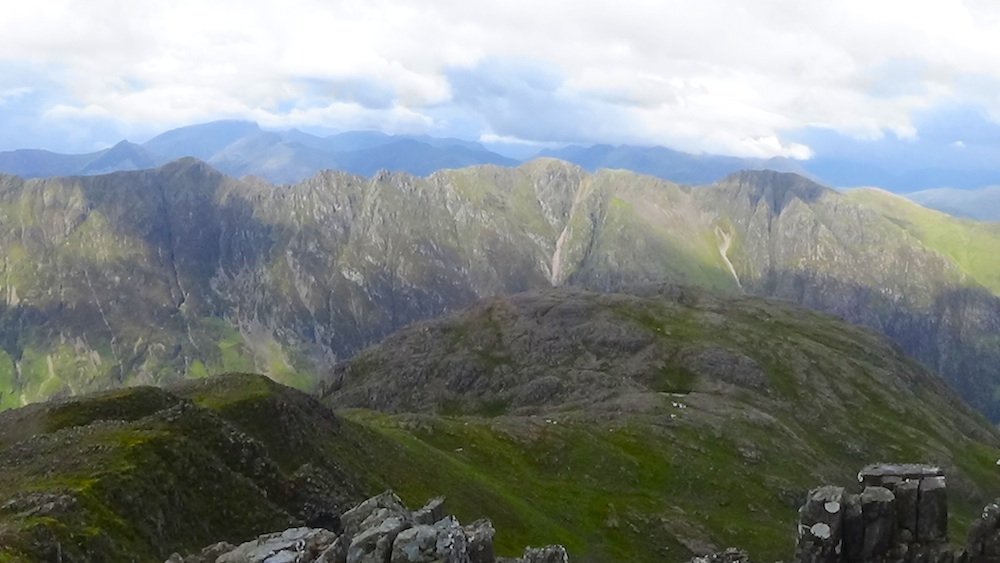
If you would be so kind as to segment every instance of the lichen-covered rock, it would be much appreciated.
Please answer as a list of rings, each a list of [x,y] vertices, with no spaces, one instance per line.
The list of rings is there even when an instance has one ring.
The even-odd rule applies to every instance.
[[[391,563],[470,563],[468,552],[468,540],[464,531],[456,519],[450,517],[441,520],[432,526],[424,525],[419,525],[400,532],[394,542],[390,559]]]
[[[470,563],[494,563],[495,557],[493,546],[493,539],[495,535],[495,530],[491,522],[486,519],[480,519],[463,528],[468,541],[468,551]]]
[[[843,515],[844,491],[843,487],[823,486],[810,492],[805,503],[799,511],[798,536],[796,559],[801,563],[835,563],[840,556]]]
[[[282,532],[262,535],[258,539],[246,542],[232,550],[219,555],[214,559],[206,558],[206,561],[213,561],[217,563],[275,563],[313,561],[329,547],[337,538],[336,534],[324,529],[294,528]]]
[[[413,513],[413,520],[415,524],[422,525],[431,525],[439,521],[445,517],[444,508],[444,497],[437,497],[430,500],[420,509]]]
[[[973,560],[980,558],[993,558],[1000,557],[1000,499],[986,506],[979,518],[974,521],[970,527],[966,549],[969,556]]]
[[[412,525],[408,516],[389,516],[383,519],[375,527],[368,527],[364,525],[377,518],[388,510],[380,507],[374,510],[369,518],[365,520],[362,526],[362,531],[353,537],[348,550],[346,563],[385,563],[390,557],[394,542],[398,534]]]
[[[453,516],[444,516],[432,524],[419,523],[443,511],[442,497],[433,499],[418,511],[411,513],[391,490],[360,503],[337,519],[345,524],[342,535],[323,528],[294,528],[281,532],[263,535],[237,547],[224,543],[214,544],[203,550],[200,555],[183,556],[175,553],[166,563],[496,563],[493,548],[494,529],[490,520],[482,519],[464,527]],[[562,546],[550,546],[543,548],[527,548],[522,558],[511,560],[520,563],[568,563],[568,558]]]
[[[408,522],[411,517],[409,512],[399,497],[393,491],[386,491],[376,496],[368,499],[343,514],[340,519],[340,523],[345,535],[352,537],[364,530],[374,528],[390,517],[396,517]]]

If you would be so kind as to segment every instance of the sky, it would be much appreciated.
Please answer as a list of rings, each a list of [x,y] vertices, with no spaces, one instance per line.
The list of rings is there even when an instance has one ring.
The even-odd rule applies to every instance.
[[[0,150],[33,147],[75,153],[106,147],[124,138],[140,142],[168,128],[225,118],[249,119],[273,129],[296,128],[322,133],[361,129],[450,136],[534,147],[592,143],[662,145],[681,150],[751,157],[786,157],[834,163],[849,157],[888,167],[942,158],[948,166],[977,167],[1000,157],[1000,2],[946,0],[841,0],[826,2],[794,0],[569,0],[361,0],[37,0],[5,3],[0,14]]]

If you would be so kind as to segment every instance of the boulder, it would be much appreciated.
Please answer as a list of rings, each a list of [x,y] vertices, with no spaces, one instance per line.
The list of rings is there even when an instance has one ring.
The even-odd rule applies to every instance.
[[[560,545],[552,545],[540,548],[527,547],[520,559],[516,560],[521,563],[569,563],[568,555],[564,547]]]
[[[495,557],[493,546],[493,541],[495,534],[495,530],[491,522],[486,519],[481,519],[463,528],[468,542],[468,551],[470,563],[494,563]]]
[[[436,523],[443,519],[446,515],[444,511],[444,497],[436,497],[427,502],[422,508],[413,513],[413,520],[415,524],[422,525],[431,525]]]
[[[337,518],[345,531],[341,535],[324,528],[296,528],[262,536],[238,546],[220,542],[206,548],[198,555],[183,556],[175,553],[167,559],[167,563],[496,563],[493,547],[494,529],[490,520],[482,519],[463,527],[453,516],[443,516],[432,523],[426,523],[431,519],[443,514],[443,498],[434,498],[418,511],[410,513],[394,493],[387,491],[361,503]],[[520,559],[498,559],[515,563],[568,563],[567,551],[559,545],[541,548],[527,548]]]
[[[843,514],[844,491],[843,487],[825,486],[813,490],[808,494],[805,504],[799,509],[798,536],[795,559],[801,563],[835,563],[840,557]]]
[[[390,559],[391,563],[469,563],[468,542],[464,531],[456,519],[450,517],[441,520],[434,525],[418,525],[402,531],[397,535],[393,544]]]
[[[897,521],[895,510],[895,498],[892,492],[883,487],[870,486],[865,488],[860,497],[862,516],[864,527],[864,539],[861,559],[865,561],[882,558],[890,549],[893,545]]]
[[[979,518],[974,521],[970,527],[966,549],[970,559],[1000,557],[1000,498],[985,507]]]
[[[858,474],[858,481],[865,487],[871,486],[884,487],[893,490],[896,485],[907,480],[913,480],[918,481],[927,477],[944,476],[943,470],[938,466],[919,464],[882,463],[865,466]]]
[[[331,545],[337,538],[336,534],[324,529],[295,528],[284,531],[260,536],[214,558],[207,558],[204,560],[219,563],[274,563],[313,561]]]
[[[399,533],[411,527],[408,513],[406,517],[398,516],[389,516],[373,527],[364,526],[363,530],[352,538],[347,554],[346,563],[384,563],[390,559],[394,542]],[[372,511],[370,516],[365,519],[365,523],[388,510],[384,508],[377,508]]]
[[[919,495],[917,540],[922,543],[939,543],[946,542],[948,538],[947,527],[948,514],[946,482],[944,476],[934,476],[921,479],[919,487]]]
[[[397,517],[407,521],[410,521],[410,513],[398,496],[393,491],[386,491],[376,496],[368,499],[341,515],[340,524],[344,534],[350,538],[365,530],[379,526],[381,522],[391,517]]]
[[[323,552],[317,560],[317,563],[346,563],[348,550],[350,543],[350,538],[340,535],[327,550]]]

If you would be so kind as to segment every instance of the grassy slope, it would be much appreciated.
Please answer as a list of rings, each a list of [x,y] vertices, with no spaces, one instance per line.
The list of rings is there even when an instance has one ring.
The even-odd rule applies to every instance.
[[[743,545],[759,561],[790,557],[795,511],[808,488],[827,482],[849,485],[860,466],[882,460],[942,463],[952,481],[952,537],[962,539],[969,521],[1000,485],[994,462],[1000,453],[1000,443],[987,422],[964,407],[931,376],[872,334],[820,315],[778,304],[749,299],[721,302],[716,306],[671,306],[648,301],[628,304],[615,310],[623,323],[632,323],[670,343],[725,347],[749,355],[766,370],[767,392],[728,387],[698,375],[677,379],[685,366],[668,358],[652,385],[682,391],[686,383],[694,392],[677,394],[649,393],[622,403],[610,398],[584,411],[555,408],[527,416],[443,416],[439,413],[384,415],[354,410],[345,416],[408,448],[410,463],[379,470],[411,500],[431,490],[452,491],[461,482],[475,483],[475,488],[452,497],[460,515],[469,517],[484,509],[500,523],[502,548],[551,537],[568,545],[576,561],[680,561],[699,545]],[[423,348],[424,356],[407,358],[405,342],[390,340],[392,346],[363,353],[365,380],[399,372],[391,362],[418,362],[428,374],[447,368],[434,362],[433,344]],[[489,342],[476,336],[477,327],[491,324],[477,315],[450,318],[455,327],[485,351]],[[496,349],[480,355],[486,362],[506,358],[515,373],[520,350]],[[440,335],[423,324],[412,332]],[[411,468],[436,465],[430,473]]]
[[[929,248],[951,259],[973,280],[1000,296],[1000,261],[997,257],[1000,246],[1000,224],[980,222],[956,218],[950,215],[923,207],[901,196],[876,189],[856,189],[846,193],[851,200],[876,210],[904,229]]]
[[[98,554],[107,561],[129,553],[152,559],[222,539],[239,541],[288,523],[294,500],[282,500],[282,486],[306,463],[330,477],[344,503],[392,486],[413,506],[438,493],[449,496],[449,509],[466,521],[486,515],[496,522],[500,554],[514,554],[525,544],[565,542],[575,561],[684,561],[699,546],[745,545],[758,560],[789,557],[795,511],[807,489],[822,482],[849,483],[860,465],[882,459],[943,462],[952,478],[953,536],[961,536],[968,522],[1000,485],[994,462],[1000,455],[1000,444],[990,428],[880,339],[825,316],[759,300],[619,303],[604,312],[665,342],[723,346],[750,354],[766,371],[769,391],[727,387],[699,376],[674,377],[681,367],[668,361],[654,376],[652,386],[682,393],[652,392],[622,404],[613,400],[588,410],[556,409],[518,416],[447,416],[435,413],[390,415],[354,409],[335,419],[313,399],[258,376],[222,376],[187,383],[168,392],[137,388],[11,411],[0,416],[0,506],[17,497],[23,505],[0,510],[0,561],[15,561],[59,541],[65,554]],[[25,493],[72,497],[74,506],[56,515],[24,508],[46,503]],[[257,440],[233,450],[219,417]],[[184,398],[201,407],[178,419],[164,415]],[[258,459],[264,471],[241,465],[240,459]]]

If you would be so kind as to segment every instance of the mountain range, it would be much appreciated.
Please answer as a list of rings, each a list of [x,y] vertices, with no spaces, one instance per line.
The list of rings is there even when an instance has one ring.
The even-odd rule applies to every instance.
[[[437,172],[423,178],[385,171],[368,178],[328,170],[298,184],[275,186],[258,179],[230,178],[189,157],[155,169],[96,176],[28,180],[0,176],[0,406],[11,407],[51,397],[122,385],[158,384],[225,371],[257,371],[302,388],[311,386],[335,364],[409,323],[438,316],[492,296],[566,285],[612,292],[636,283],[667,282],[702,287],[725,294],[749,294],[787,299],[878,330],[945,379],[969,402],[994,419],[1000,418],[996,389],[1000,381],[1000,264],[994,259],[1000,236],[997,225],[958,220],[876,189],[839,193],[791,173],[741,172],[710,186],[691,188],[624,171],[602,170],[593,174],[563,161],[542,158],[514,168],[489,165]]]
[[[456,168],[476,164],[512,165],[517,162],[487,150],[480,144],[461,140],[420,136],[396,136],[373,132],[351,132],[325,137],[316,136],[295,130],[276,132],[262,130],[256,123],[240,121],[219,121],[175,129],[161,134],[140,145],[123,141],[108,149],[87,154],[69,155],[40,150],[18,150],[0,153],[0,171],[25,177],[43,177],[77,175],[93,175],[116,171],[152,168],[182,157],[194,157],[207,162],[225,173],[236,176],[258,176],[272,182],[299,182],[323,169],[336,169],[363,175],[370,175],[381,169],[401,170],[418,175],[426,175],[443,168]]]
[[[991,186],[978,189],[966,190],[943,188],[917,191],[905,194],[906,197],[925,207],[938,210],[959,217],[963,217],[981,221],[1000,222],[1000,186]]]
[[[525,160],[502,155],[477,142],[423,135],[390,135],[373,131],[351,131],[322,137],[297,130],[267,131],[248,121],[218,121],[169,130],[139,145],[125,140],[107,149],[86,154],[62,154],[32,149],[0,152],[0,172],[29,178],[100,174],[118,171],[152,168],[183,157],[194,157],[233,177],[256,176],[274,183],[293,183],[302,181],[322,170],[333,169],[369,177],[381,170],[426,176],[439,170],[486,164],[514,166]],[[989,221],[1000,221],[1000,197],[996,188],[911,190],[929,185],[926,174],[916,173],[908,180],[886,176],[869,164],[835,161],[818,158],[802,161],[786,158],[755,159],[706,154],[692,154],[657,146],[569,145],[561,148],[540,150],[534,157],[551,157],[574,163],[591,172],[606,169],[623,169],[679,183],[695,185],[709,184],[740,170],[772,170],[797,173],[822,183],[825,179],[839,186],[878,185],[880,180],[924,206],[958,216]],[[948,176],[942,172],[938,185],[948,185]],[[976,186],[992,177],[987,173]]]

